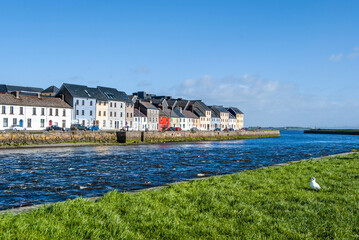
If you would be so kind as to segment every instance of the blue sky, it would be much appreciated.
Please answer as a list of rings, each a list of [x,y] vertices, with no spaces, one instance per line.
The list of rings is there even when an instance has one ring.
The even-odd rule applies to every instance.
[[[45,87],[52,85],[60,86],[63,82],[96,86],[112,86],[129,93],[144,90],[150,93],[172,95],[176,97],[203,99],[206,103],[239,107],[245,114],[245,126],[258,126],[359,127],[359,1],[353,1],[155,1],[89,1],[0,1],[0,82],[6,84]]]

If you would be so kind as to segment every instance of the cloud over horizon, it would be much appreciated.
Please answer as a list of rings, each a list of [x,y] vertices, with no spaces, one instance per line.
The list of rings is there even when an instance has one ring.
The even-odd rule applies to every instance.
[[[359,126],[355,119],[359,118],[359,112],[352,109],[358,109],[359,105],[358,97],[339,99],[325,97],[318,95],[300,92],[299,86],[293,83],[269,80],[253,75],[247,74],[240,77],[235,76],[220,78],[216,78],[209,75],[205,75],[199,78],[193,78],[184,80],[180,84],[173,86],[170,90],[175,97],[181,97],[189,99],[202,99],[206,104],[213,105],[235,106],[241,109],[245,114],[246,121],[245,126],[298,126],[309,127],[320,126],[324,127],[347,126]],[[344,116],[339,121],[337,120],[340,115]]]

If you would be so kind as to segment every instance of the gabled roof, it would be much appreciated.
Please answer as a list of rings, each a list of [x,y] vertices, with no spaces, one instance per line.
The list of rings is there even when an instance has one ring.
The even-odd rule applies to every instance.
[[[212,106],[211,108],[218,111],[218,112],[223,113],[229,113],[226,108],[225,108],[222,106]]]
[[[188,118],[198,118],[198,116],[192,112],[191,111],[183,110],[182,113],[184,115]]]
[[[176,107],[177,101],[178,100],[173,99],[169,99],[168,101],[167,99],[168,107],[173,109],[174,108]]]
[[[49,87],[42,91],[42,93],[57,93],[59,89],[55,86],[54,87],[53,85]]]
[[[13,92],[17,91],[19,92],[36,93],[40,93],[44,90],[43,88],[31,87],[18,86],[12,85],[1,84],[0,87],[0,91],[3,92]]]
[[[0,94],[0,104],[3,105],[8,105],[25,106],[44,107],[65,108],[70,108],[72,107],[59,98],[51,97],[40,97],[40,98],[36,96],[22,95],[20,94],[18,99],[17,97],[12,94]]]
[[[196,107],[194,107],[193,111],[197,116],[201,117],[205,117],[206,115]]]
[[[159,116],[162,117],[170,117],[170,112],[165,110],[166,111],[164,111],[160,109],[159,110]]]
[[[146,115],[141,112],[137,109],[134,109],[134,117],[146,117]]]
[[[144,107],[148,109],[157,110],[159,109],[154,106],[154,105],[149,102],[144,101],[140,101],[140,104]]]
[[[235,107],[230,107],[225,109],[227,109],[227,110],[233,114],[242,114],[244,113],[237,108]]]
[[[104,95],[107,100],[112,101],[121,101],[126,102],[130,101],[126,93],[119,91],[115,88],[104,87],[98,86],[97,89]]]
[[[230,119],[236,119],[236,117],[230,113],[229,116]]]
[[[220,116],[218,116],[218,114],[214,111],[212,109],[211,114],[211,118],[220,118]]]
[[[96,95],[97,95],[96,91],[90,91],[88,87],[83,85],[78,85],[65,83],[61,86],[65,88],[66,88],[71,95],[72,97],[87,98],[96,98],[95,94]]]
[[[188,118],[186,116],[182,114],[180,110],[177,108],[176,109],[175,107],[174,112],[178,117],[183,118]]]
[[[178,102],[177,103],[176,106],[180,107],[184,110],[187,110],[187,108],[190,102],[189,100],[180,99],[176,101]]]
[[[103,95],[99,89],[95,88],[88,88],[87,90],[90,94],[92,96],[98,100],[101,101],[107,101],[107,98]]]
[[[207,105],[202,102],[202,100],[194,100],[195,104],[196,104],[205,111],[211,111],[211,110]]]

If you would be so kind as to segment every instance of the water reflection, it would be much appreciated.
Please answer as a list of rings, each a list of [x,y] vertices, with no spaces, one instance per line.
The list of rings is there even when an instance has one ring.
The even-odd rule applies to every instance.
[[[65,148],[27,149],[0,150],[0,209],[50,202],[60,201],[81,196],[85,197],[98,196],[114,189],[121,191],[128,191],[156,186],[176,181],[206,176],[231,173],[260,167],[283,162],[344,152],[359,148],[359,136],[321,135],[303,134],[299,132],[284,132],[281,138],[207,142],[130,146],[104,146]]]

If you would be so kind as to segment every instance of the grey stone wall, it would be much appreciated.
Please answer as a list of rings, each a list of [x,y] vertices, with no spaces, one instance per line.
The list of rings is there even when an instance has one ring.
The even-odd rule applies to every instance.
[[[61,143],[68,142],[77,142],[112,143],[117,143],[116,132],[88,131],[75,131],[63,132],[59,131],[41,132],[25,132],[0,132],[0,146],[22,145],[41,144]]]

